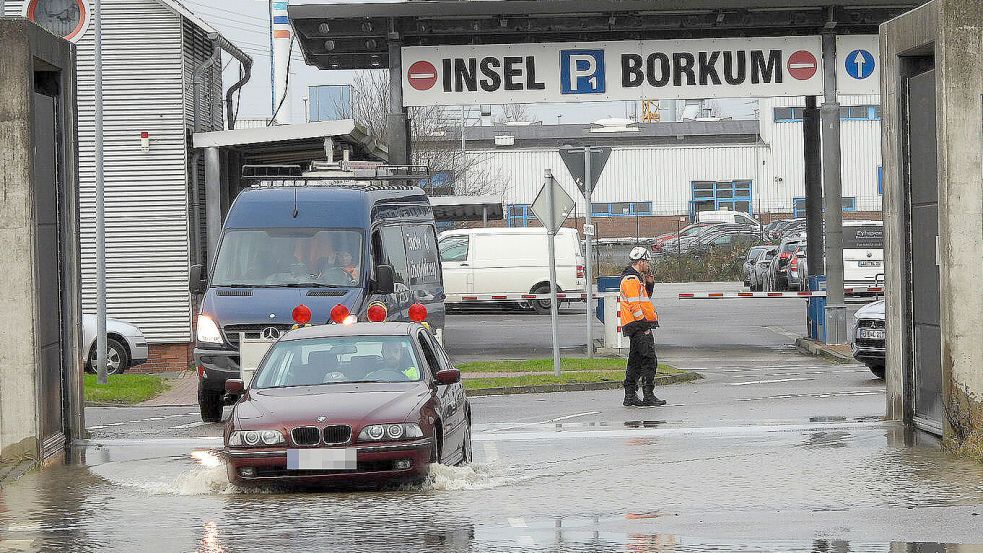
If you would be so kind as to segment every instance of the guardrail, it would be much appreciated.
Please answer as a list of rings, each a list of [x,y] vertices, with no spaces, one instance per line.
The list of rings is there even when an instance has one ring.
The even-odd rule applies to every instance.
[[[550,294],[513,294],[447,294],[445,301],[451,303],[483,302],[490,301],[525,301],[548,300],[552,299]],[[583,301],[587,299],[587,293],[568,293],[558,292],[555,297],[559,300],[578,300]]]

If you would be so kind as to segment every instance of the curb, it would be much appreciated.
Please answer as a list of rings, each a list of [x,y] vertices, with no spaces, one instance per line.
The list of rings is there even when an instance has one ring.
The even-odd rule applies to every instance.
[[[796,341],[796,346],[800,353],[811,355],[824,357],[834,362],[841,363],[851,363],[855,362],[853,358],[830,348],[826,345],[807,338],[798,338]]]
[[[502,387],[477,390],[467,390],[466,394],[471,397],[498,395],[506,395],[587,391],[608,390],[619,389],[623,388],[623,381],[611,381],[584,383],[552,384],[547,385],[525,386]],[[656,377],[655,382],[656,386],[662,386],[694,381],[704,378],[701,374],[694,372],[686,372],[678,374]]]

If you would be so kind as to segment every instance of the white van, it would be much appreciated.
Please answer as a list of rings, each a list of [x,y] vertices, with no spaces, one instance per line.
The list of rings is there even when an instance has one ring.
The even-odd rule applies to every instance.
[[[883,230],[883,221],[843,221],[843,232],[844,283],[847,287],[856,286],[874,286],[876,281],[882,285],[884,281]]]
[[[704,223],[735,223],[753,227],[760,230],[761,226],[760,222],[754,219],[747,214],[739,211],[723,210],[717,211],[700,211],[696,213],[697,222]]]
[[[447,303],[460,301],[463,294],[549,294],[549,276],[547,235],[544,228],[480,228],[448,231],[439,234],[438,241]],[[562,228],[555,237],[557,286],[562,292],[583,292],[586,286],[584,264],[579,235],[576,229]],[[530,302],[537,311],[549,311],[549,301]]]

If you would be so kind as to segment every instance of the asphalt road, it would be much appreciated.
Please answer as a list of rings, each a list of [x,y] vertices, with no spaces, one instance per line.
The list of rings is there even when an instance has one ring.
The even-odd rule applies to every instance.
[[[419,489],[342,493],[247,492],[230,487],[211,450],[220,446],[221,425],[199,423],[194,408],[102,408],[86,410],[93,438],[75,450],[77,464],[34,473],[3,488],[0,505],[0,550],[218,551],[289,550],[358,551],[955,551],[942,543],[983,544],[983,467],[944,456],[935,441],[884,421],[884,385],[859,364],[836,365],[795,353],[791,339],[802,327],[801,314],[792,302],[718,302],[711,308],[661,298],[658,304],[665,323],[658,335],[663,358],[706,375],[705,380],[657,389],[669,403],[664,408],[623,408],[619,390],[473,398],[475,461],[470,467],[434,467],[430,482]],[[487,312],[451,317],[447,336],[457,359],[489,352],[502,357],[539,354],[549,335],[538,316]],[[576,347],[579,316],[563,316],[571,331],[568,344]],[[474,342],[464,347],[458,336],[470,336]]]

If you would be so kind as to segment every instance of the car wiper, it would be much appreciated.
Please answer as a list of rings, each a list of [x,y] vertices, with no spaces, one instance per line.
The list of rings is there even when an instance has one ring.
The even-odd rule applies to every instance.
[[[344,288],[344,286],[330,284],[316,283],[286,283],[279,286],[290,288]]]

